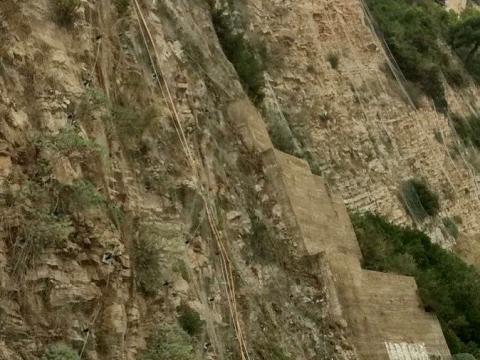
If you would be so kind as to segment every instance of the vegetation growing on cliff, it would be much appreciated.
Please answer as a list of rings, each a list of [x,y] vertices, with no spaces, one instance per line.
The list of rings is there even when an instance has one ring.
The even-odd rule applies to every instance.
[[[480,73],[480,60],[476,59],[476,54],[480,44],[480,38],[477,39],[480,27],[480,13],[470,10],[466,11],[459,17],[431,0],[421,2],[409,0],[366,0],[369,6],[377,25],[406,79],[420,87],[426,95],[432,98],[438,110],[445,111],[447,107],[443,78],[452,86],[460,87],[466,84],[461,64],[479,81]],[[453,56],[453,52],[459,55],[457,59]]]
[[[157,331],[149,340],[147,349],[142,358],[142,360],[158,360],[162,359],[179,360],[193,360],[194,358],[193,349],[190,337],[183,330],[176,326],[170,325],[161,325]]]
[[[264,86],[264,73],[265,68],[264,61],[266,57],[266,51],[261,45],[247,38],[245,31],[239,31],[236,22],[231,13],[232,9],[226,8],[222,8],[212,11],[212,22],[220,43],[227,58],[233,65],[239,77],[244,89],[253,102],[257,104],[261,102],[263,98],[262,89]]]
[[[80,360],[78,353],[68,346],[64,344],[56,344],[50,346],[47,350],[45,354],[43,355],[42,360]]]
[[[368,269],[414,276],[417,282],[420,296],[426,310],[435,312],[439,319],[447,342],[452,353],[470,353],[480,358],[480,287],[480,274],[477,270],[463,262],[460,258],[453,254],[432,243],[428,236],[419,231],[391,224],[381,217],[373,214],[368,213],[363,215],[354,215],[352,219],[358,239],[364,258],[364,266]]]
[[[423,221],[427,216],[433,217],[440,211],[440,204],[438,195],[431,190],[429,186],[425,181],[418,179],[410,179],[401,185],[401,199],[406,209],[415,220]]]

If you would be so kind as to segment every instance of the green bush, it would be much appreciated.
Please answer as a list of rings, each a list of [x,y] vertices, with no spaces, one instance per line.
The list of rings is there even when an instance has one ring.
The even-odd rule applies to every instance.
[[[81,0],[51,0],[56,23],[57,22],[60,25],[66,27],[72,27],[76,19],[76,13],[81,4]]]
[[[458,66],[453,64],[446,53],[450,30],[455,22],[456,16],[448,12],[433,0],[427,0],[419,2],[408,0],[366,0],[377,24],[378,29],[382,34],[394,57],[407,80],[420,86],[426,95],[432,98],[439,111],[447,111],[447,105],[442,73],[450,84],[456,86],[464,86],[465,80]]]
[[[467,146],[472,146],[480,150],[480,119],[477,115],[473,114],[467,117],[462,117],[456,114],[451,114],[450,118],[453,124],[458,135],[463,142]]]
[[[146,130],[152,123],[156,115],[156,113],[153,107],[149,107],[141,110],[133,107],[121,104],[117,104],[111,107],[111,119],[123,143],[128,146],[134,146],[138,147],[138,142]]]
[[[333,69],[337,70],[339,65],[340,59],[338,54],[336,53],[332,53],[332,52],[327,55],[327,60],[330,64]]]
[[[476,359],[473,355],[466,353],[461,353],[453,355],[453,360],[476,360]]]
[[[451,218],[447,217],[449,218],[443,218],[442,221],[445,228],[449,235],[456,239],[457,238],[459,234],[459,230],[457,225],[455,221]]]
[[[233,65],[247,94],[255,104],[261,103],[263,99],[263,95],[262,90],[265,84],[264,79],[264,73],[265,69],[264,60],[266,56],[266,52],[263,47],[248,40],[244,32],[238,32],[234,25],[230,15],[223,9],[212,12],[212,22],[220,43],[227,58]]]
[[[42,358],[42,360],[80,360],[78,353],[68,346],[64,344],[56,344],[48,347],[47,351],[45,353]]]
[[[97,154],[101,152],[101,148],[93,142],[80,135],[77,131],[72,128],[63,128],[58,134],[51,136],[38,136],[33,140],[37,146],[48,148],[62,154],[67,156],[75,152],[87,154]]]
[[[65,212],[73,212],[85,210],[95,207],[101,206],[106,204],[105,198],[98,192],[93,184],[86,180],[77,180],[71,185],[64,186],[61,191],[60,204]]]
[[[276,149],[280,150],[288,154],[293,155],[297,155],[297,147],[294,140],[294,136],[292,132],[287,123],[283,121],[278,119],[274,119],[273,124],[269,127],[269,131],[272,143]]]
[[[183,330],[173,325],[162,325],[149,340],[147,345],[147,349],[143,355],[141,360],[194,360],[193,346],[191,344],[192,340]]]
[[[400,190],[401,194],[401,198],[407,211],[409,212],[412,217],[418,220],[423,220],[428,216],[432,217],[436,215],[440,208],[439,196],[431,190],[426,182],[418,179],[410,179],[402,184]]]
[[[200,318],[200,315],[195,310],[191,308],[186,304],[183,304],[178,307],[177,311],[179,312],[178,321],[183,330],[191,336],[198,335],[201,331],[203,326],[203,322]]]
[[[127,12],[129,8],[129,0],[114,0],[114,4],[117,10],[117,11],[120,16],[124,16]]]
[[[480,273],[473,267],[467,264],[454,254],[432,243],[427,235],[419,231],[391,224],[379,216],[368,213],[363,215],[353,215],[352,220],[363,255],[364,267],[374,270],[409,275],[413,275],[416,279],[421,299],[425,308],[434,312],[438,316],[449,347],[452,353],[470,353],[479,358],[480,355]],[[403,261],[396,261],[401,257]]]
[[[161,237],[153,226],[145,225],[141,225],[139,232],[138,237],[134,251],[134,258],[136,282],[142,292],[143,292],[147,295],[155,295],[162,286],[162,267],[163,261],[162,254],[164,250],[160,243]]]
[[[16,260],[12,270],[15,272],[22,272],[32,265],[37,258],[49,248],[58,248],[64,245],[74,231],[74,228],[71,222],[67,217],[54,215],[42,209],[28,211],[25,217],[21,227],[17,233],[17,238],[15,242],[16,251],[19,255]]]

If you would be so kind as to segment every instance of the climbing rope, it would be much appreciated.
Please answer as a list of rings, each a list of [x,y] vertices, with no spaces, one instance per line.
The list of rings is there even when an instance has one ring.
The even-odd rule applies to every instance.
[[[224,238],[217,226],[218,220],[210,205],[209,192],[205,190],[202,184],[197,182],[205,208],[206,213],[209,225],[220,252],[222,275],[225,282],[226,292],[229,309],[239,347],[242,360],[249,360],[249,354],[244,335],[242,329],[236,301],[235,285],[233,275],[232,266],[224,242]],[[175,103],[173,99],[166,79],[161,69],[158,52],[153,38],[140,6],[137,0],[133,0],[142,37],[155,73],[155,78],[158,86],[171,114],[178,137],[188,162],[196,177],[199,178],[200,170],[198,167],[200,162],[195,161],[195,157],[190,150]]]

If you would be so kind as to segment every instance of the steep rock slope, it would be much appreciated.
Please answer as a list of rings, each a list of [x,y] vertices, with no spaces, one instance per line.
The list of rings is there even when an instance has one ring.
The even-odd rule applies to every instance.
[[[224,108],[228,100],[245,97],[231,65],[225,60],[210,23],[210,8],[202,2],[129,2],[83,1],[71,11],[61,11],[49,0],[31,2],[7,0],[0,4],[1,23],[0,140],[1,231],[0,240],[0,312],[1,318],[0,359],[39,359],[56,342],[65,342],[84,359],[140,359],[145,350],[162,358],[178,344],[187,350],[193,343],[195,358],[222,359],[268,358],[355,359],[354,351],[343,334],[343,324],[337,324],[328,317],[327,276],[321,262],[316,267],[297,254],[290,231],[275,201],[274,190],[266,186],[260,161],[242,141]]]

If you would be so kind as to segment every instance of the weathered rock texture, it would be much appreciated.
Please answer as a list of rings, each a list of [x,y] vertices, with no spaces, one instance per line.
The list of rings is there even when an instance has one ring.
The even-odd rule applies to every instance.
[[[189,305],[204,321],[199,335],[190,338],[197,359],[241,359],[230,311],[232,299],[227,293],[221,248],[212,233],[211,215],[231,264],[238,318],[250,358],[266,358],[273,353],[281,357],[313,359],[357,359],[343,328],[328,317],[329,294],[325,261],[321,256],[295,256],[295,230],[288,227],[272,188],[266,184],[260,158],[242,140],[225,108],[228,99],[245,97],[231,65],[226,61],[211,25],[210,8],[203,2],[177,1],[139,2],[154,44],[144,40],[134,7],[121,16],[112,1],[82,1],[69,28],[56,23],[51,1],[0,1],[0,290],[0,359],[40,360],[49,344],[65,342],[85,359],[126,360],[140,359],[156,329],[165,325],[177,326],[180,305]],[[146,227],[155,230],[155,245],[161,248],[160,271],[148,284],[161,284],[150,293],[141,290],[140,267],[134,254]],[[37,243],[29,230],[46,223],[55,232],[58,217],[69,219],[61,241]],[[61,207],[61,201],[78,201],[59,193],[80,181],[89,182],[87,206]],[[177,115],[185,134],[179,140],[173,110]],[[155,47],[159,56],[154,67],[150,58]],[[164,97],[168,86],[175,109]],[[36,211],[45,208],[50,216],[46,220]],[[158,89],[158,80],[165,80],[163,92]]]

